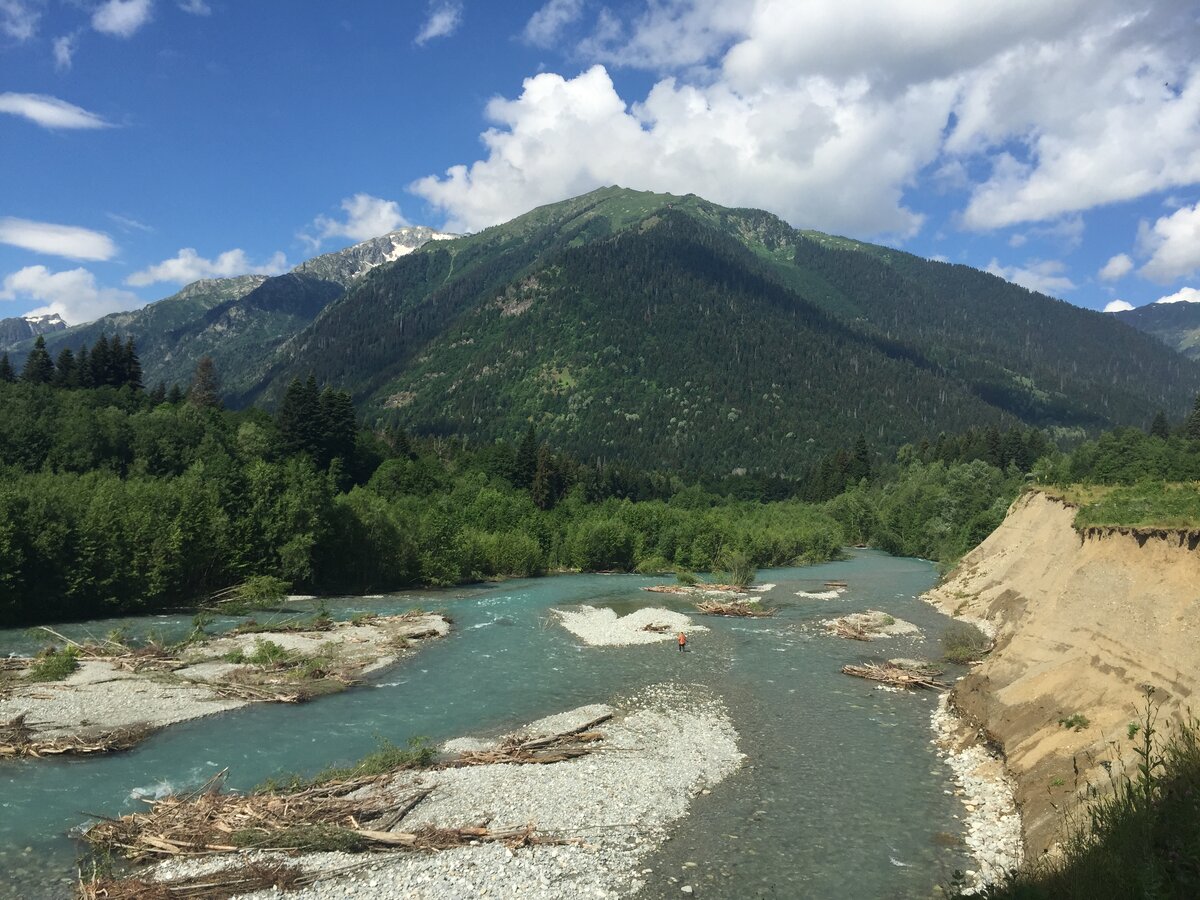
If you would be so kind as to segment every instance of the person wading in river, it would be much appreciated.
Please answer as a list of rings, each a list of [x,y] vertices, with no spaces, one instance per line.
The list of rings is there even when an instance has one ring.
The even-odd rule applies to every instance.
[[[680,652],[685,652],[687,643],[687,638],[685,632],[679,631],[677,640],[678,644],[678,648]]]

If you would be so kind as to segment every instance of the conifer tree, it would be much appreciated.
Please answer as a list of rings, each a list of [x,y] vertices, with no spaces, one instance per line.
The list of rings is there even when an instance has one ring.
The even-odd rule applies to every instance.
[[[62,388],[73,388],[78,387],[78,377],[77,362],[74,354],[69,347],[64,347],[59,353],[55,361],[55,369],[54,386]]]
[[[321,425],[321,462],[324,466],[335,458],[349,459],[354,451],[357,428],[357,422],[353,403],[349,394],[342,391],[334,391],[327,387],[320,393],[319,408],[319,417]]]
[[[538,444],[536,434],[532,423],[530,423],[517,449],[514,465],[512,482],[515,486],[527,489],[531,487],[536,470],[537,462]]]
[[[136,344],[131,336],[126,339],[122,355],[123,373],[123,384],[138,392],[143,389],[142,377],[143,373],[139,358],[136,352]]]
[[[90,364],[93,387],[100,387],[113,385],[113,364],[112,353],[107,336],[102,332],[92,348]]]
[[[33,348],[24,365],[21,376],[22,381],[37,384],[48,384],[53,381],[55,372],[53,362],[46,348],[43,335],[38,335]]]
[[[1156,437],[1166,440],[1170,437],[1170,426],[1163,410],[1158,410],[1155,415],[1149,429],[1149,436]]]
[[[1194,407],[1185,424],[1184,429],[1184,436],[1192,440],[1200,440],[1200,395],[1197,396],[1194,402]]]
[[[7,353],[4,353],[0,358],[0,382],[7,383],[12,383],[16,381],[16,374],[12,366]]]
[[[165,402],[167,398],[167,390],[164,381],[159,381],[149,393],[148,396],[149,403],[153,406],[158,406]]]
[[[543,443],[538,449],[536,457],[536,465],[530,488],[531,498],[536,506],[544,511],[553,507],[557,501],[560,491],[560,476],[554,460],[547,446]]]
[[[221,408],[221,403],[219,392],[219,380],[214,362],[211,356],[205,355],[198,362],[187,395],[188,402],[192,405],[201,408]]]
[[[166,402],[172,405],[178,405],[185,400],[185,395],[178,383],[174,383],[167,395]]]
[[[76,379],[77,383],[80,388],[92,388],[95,384],[92,368],[91,356],[88,346],[85,344],[81,346],[76,358]]]
[[[316,456],[320,446],[322,429],[320,397],[314,375],[310,375],[305,382],[295,377],[288,387],[276,415],[276,422],[279,430],[282,450],[287,455],[305,452]]]

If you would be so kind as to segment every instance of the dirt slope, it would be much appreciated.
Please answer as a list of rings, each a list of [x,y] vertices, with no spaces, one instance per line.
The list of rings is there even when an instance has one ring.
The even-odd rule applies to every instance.
[[[1200,557],[1195,538],[1176,532],[1137,533],[1118,529],[1090,529],[1085,537],[1073,528],[1074,509],[1041,493],[1028,493],[1017,500],[999,529],[967,556],[945,582],[925,597],[949,614],[983,618],[996,627],[996,650],[956,687],[952,701],[964,717],[978,724],[1006,755],[1023,815],[1027,853],[1036,858],[1054,844],[1062,823],[1062,809],[1091,784],[1108,783],[1101,761],[1129,760],[1128,724],[1138,719],[1149,686],[1162,704],[1162,721],[1184,716],[1200,683]],[[1091,723],[1077,730],[1059,724],[1078,713]]]

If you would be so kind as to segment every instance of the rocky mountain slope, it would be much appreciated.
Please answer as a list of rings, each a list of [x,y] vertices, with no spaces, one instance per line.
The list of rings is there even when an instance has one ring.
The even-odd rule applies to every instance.
[[[34,338],[38,335],[51,334],[58,331],[64,330],[69,326],[56,314],[49,315],[14,317],[0,319],[0,350],[5,350],[25,340]]]
[[[1118,319],[1141,331],[1152,335],[1173,349],[1193,359],[1200,360],[1200,302],[1178,302],[1174,303],[1156,303],[1112,314]]]

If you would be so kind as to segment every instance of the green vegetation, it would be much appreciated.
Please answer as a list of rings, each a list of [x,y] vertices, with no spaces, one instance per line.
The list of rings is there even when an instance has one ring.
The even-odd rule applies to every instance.
[[[1185,721],[1164,738],[1155,726],[1155,710],[1149,707],[1137,731],[1142,736],[1134,750],[1138,761],[1132,773],[1113,774],[1108,790],[1092,791],[1082,819],[1071,819],[1061,855],[1045,855],[1002,883],[975,895],[991,900],[1184,900],[1200,896],[1200,722]]]
[[[271,793],[281,793],[356,778],[387,774],[403,770],[430,767],[436,759],[437,751],[426,737],[413,737],[402,747],[384,739],[379,740],[378,749],[351,766],[330,766],[309,779],[294,773],[267,780],[256,788],[256,792]]]
[[[978,627],[971,623],[956,621],[946,627],[941,636],[943,657],[946,661],[962,665],[979,660],[987,653],[991,646],[990,640]]]
[[[61,681],[74,672],[79,668],[78,657],[78,651],[73,646],[58,650],[52,647],[38,655],[26,677],[30,681],[38,682]]]
[[[728,573],[728,583],[738,587],[744,588],[754,584],[757,572],[748,554],[743,551],[735,551],[729,555],[726,565]]]
[[[1080,713],[1075,713],[1059,720],[1058,724],[1064,728],[1075,731],[1081,731],[1087,728],[1090,724],[1090,719],[1086,716]]]

